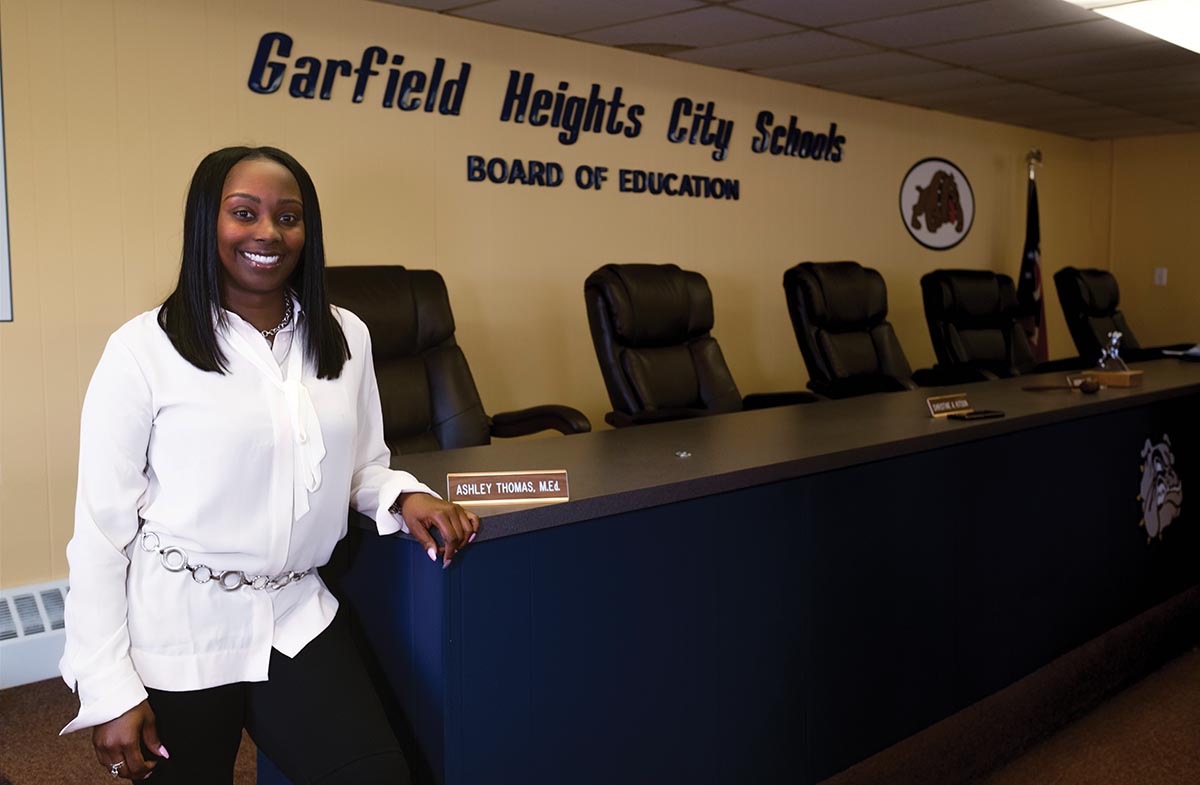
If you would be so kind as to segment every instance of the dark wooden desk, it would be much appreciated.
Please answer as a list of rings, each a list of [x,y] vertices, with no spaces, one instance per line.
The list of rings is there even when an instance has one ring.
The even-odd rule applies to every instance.
[[[1156,539],[1141,528],[1141,448],[1168,435],[1184,485],[1200,471],[1200,364],[1148,362],[1143,387],[1095,394],[1023,392],[1021,386],[1056,379],[1031,377],[961,387],[977,407],[1006,410],[1004,419],[969,422],[930,420],[920,391],[405,457],[402,465],[439,489],[448,471],[568,468],[572,501],[533,509],[486,509],[485,532],[449,571],[441,571],[410,539],[361,536],[342,585],[418,743],[425,775],[443,785],[637,783],[815,783],[985,697],[1122,622],[1196,584],[1200,529],[1188,508]]]

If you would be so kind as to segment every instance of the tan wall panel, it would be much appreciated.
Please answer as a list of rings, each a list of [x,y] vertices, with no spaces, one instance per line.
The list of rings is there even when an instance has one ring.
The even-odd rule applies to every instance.
[[[60,154],[52,161],[41,142],[66,139],[61,116],[36,122],[64,100],[61,84],[27,61],[17,64],[21,55],[31,52],[24,34],[56,25],[61,17],[56,6],[0,18],[4,52],[6,157],[9,190],[10,244],[14,299],[14,322],[0,326],[0,363],[3,367],[0,406],[3,440],[0,450],[0,477],[4,478],[0,504],[0,580],[5,585],[19,585],[45,578],[51,570],[51,487],[61,474],[50,460],[49,425],[60,390],[50,390],[54,380],[75,371],[73,320],[76,312],[69,270],[62,261],[69,256],[69,233],[59,221],[70,220],[65,185],[65,164]],[[16,262],[37,255],[56,260],[58,272]],[[67,351],[65,362],[58,365],[47,360],[54,347]],[[41,318],[48,312],[60,316],[58,320]],[[24,182],[31,187],[20,190],[15,184]],[[38,226],[51,233],[39,235]]]
[[[1122,308],[1139,341],[1145,345],[1159,345],[1200,340],[1200,233],[1195,229],[1200,203],[1197,193],[1197,175],[1200,171],[1200,134],[1148,137],[1119,140],[1115,143],[1113,171],[1112,270],[1119,280]],[[1153,286],[1153,274],[1156,267],[1168,268],[1168,286]]]
[[[439,269],[447,279],[462,343],[489,411],[555,401],[581,407],[599,428],[608,404],[587,329],[581,288],[587,273],[608,261],[673,261],[706,274],[714,291],[717,335],[742,392],[803,388],[806,377],[781,294],[782,272],[796,261],[854,259],[881,270],[889,284],[893,323],[914,367],[933,362],[921,308],[918,277],[937,266],[1017,271],[1024,230],[1026,151],[1042,147],[1047,167],[1039,174],[1052,355],[1071,353],[1048,275],[1066,263],[1108,264],[1112,146],[877,102],[739,74],[369,2],[188,0],[1,0],[15,323],[0,325],[0,542],[0,585],[18,585],[65,575],[62,547],[71,532],[79,403],[106,336],[124,320],[162,301],[177,277],[186,182],[203,154],[227,144],[274,144],[290,151],[310,169],[321,195],[329,260],[336,264],[398,264]],[[370,44],[407,58],[402,68],[427,71],[439,55],[453,77],[464,59],[473,66],[461,117],[381,108],[387,66],[371,81],[362,104],[351,103],[352,79],[339,79],[331,101],[293,99],[286,89],[300,55],[357,60]],[[626,102],[646,105],[642,134],[634,140],[586,133],[570,147],[555,140],[557,130],[497,120],[510,68],[535,72],[539,89],[567,80],[572,94],[623,86]],[[898,208],[898,185],[911,164],[929,155],[949,158],[970,177],[978,211],[967,240],[945,253],[924,249],[906,234]],[[750,153],[756,113],[763,108],[819,131],[834,120],[847,139],[844,163],[834,164]],[[737,178],[742,199],[730,202],[617,193],[616,169],[624,167]],[[736,122],[728,161],[713,161],[707,149],[665,140],[671,104],[679,96],[717,101],[717,113]],[[466,182],[466,158],[469,154],[561,162],[568,182],[556,189]],[[259,36],[275,29],[291,34],[295,43],[282,91],[260,96],[246,86]],[[571,179],[580,164],[609,166],[611,178],[599,192],[578,190]]]

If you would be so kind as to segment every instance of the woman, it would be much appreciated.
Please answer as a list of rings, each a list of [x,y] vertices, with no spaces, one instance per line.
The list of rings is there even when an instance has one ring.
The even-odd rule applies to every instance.
[[[348,505],[375,519],[380,534],[408,530],[444,568],[478,531],[478,516],[440,499],[408,473],[389,470],[368,332],[357,316],[326,303],[323,281],[324,257],[319,205],[311,177],[291,156],[277,149],[235,147],[208,154],[193,176],[186,203],[181,271],[177,288],[160,308],[132,319],[109,338],[83,405],[75,534],[67,548],[70,570],[63,677],[80,694],[81,712],[62,732],[91,726],[97,758],[110,776],[167,783],[229,783],[243,727],[295,783],[406,783],[408,770],[331,596],[316,573],[346,530]]]

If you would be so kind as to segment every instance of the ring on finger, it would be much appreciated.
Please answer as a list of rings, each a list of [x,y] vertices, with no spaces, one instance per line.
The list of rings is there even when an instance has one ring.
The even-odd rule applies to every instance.
[[[114,763],[109,766],[109,773],[111,777],[115,779],[119,777],[120,770],[126,763],[123,758],[121,761]]]

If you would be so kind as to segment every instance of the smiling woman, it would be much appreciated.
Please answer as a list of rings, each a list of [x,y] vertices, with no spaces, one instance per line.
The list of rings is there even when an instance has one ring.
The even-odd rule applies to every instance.
[[[180,277],[176,289],[159,309],[137,316],[112,335],[90,383],[82,411],[76,529],[67,550],[72,590],[66,599],[66,650],[60,665],[66,683],[79,689],[81,711],[63,732],[90,727],[97,759],[110,776],[173,785],[230,783],[243,727],[293,781],[331,784],[408,783],[408,768],[334,599],[317,573],[346,531],[348,506],[374,519],[381,534],[409,531],[445,569],[478,532],[478,517],[441,499],[409,473],[390,469],[369,336],[361,319],[326,302],[321,215],[312,178],[294,158],[278,149],[236,147],[213,152],[198,165],[187,196]]]

